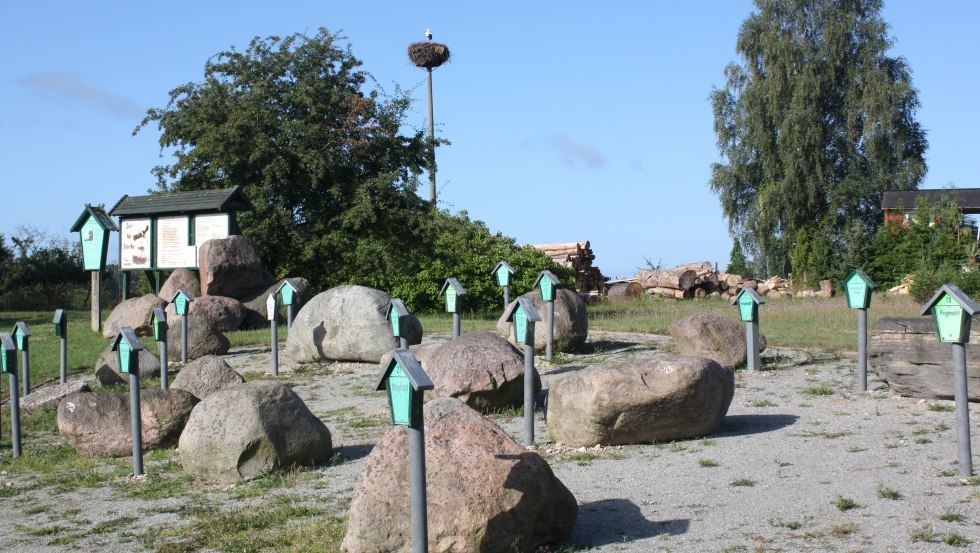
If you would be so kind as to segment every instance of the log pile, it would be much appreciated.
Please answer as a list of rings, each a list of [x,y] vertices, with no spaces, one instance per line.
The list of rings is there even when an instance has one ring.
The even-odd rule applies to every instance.
[[[544,244],[532,246],[548,254],[554,262],[560,265],[572,268],[575,272],[576,278],[575,288],[580,294],[601,295],[605,293],[605,279],[598,268],[592,265],[595,256],[590,246],[590,242],[587,240],[568,243]]]
[[[751,288],[761,295],[773,298],[792,297],[793,293],[787,280],[777,276],[761,282],[754,279],[746,279],[739,275],[715,271],[713,263],[705,261],[678,265],[672,269],[649,269],[641,270],[637,273],[636,282],[644,288],[646,294],[672,299],[681,299],[715,297],[733,298],[744,288]]]
[[[887,291],[887,295],[891,296],[900,295],[909,295],[911,286],[913,282],[912,275],[908,275],[903,278],[900,284],[896,286],[891,288]]]

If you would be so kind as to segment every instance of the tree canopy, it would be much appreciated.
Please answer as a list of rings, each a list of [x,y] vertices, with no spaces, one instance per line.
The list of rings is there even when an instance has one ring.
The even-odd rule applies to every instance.
[[[420,311],[437,307],[439,286],[457,271],[491,280],[490,270],[503,258],[517,269],[535,273],[551,265],[542,252],[529,253],[517,247],[513,239],[492,235],[482,223],[435,209],[416,195],[417,177],[426,165],[428,142],[422,131],[402,135],[411,98],[399,90],[390,95],[367,86],[374,82],[341,36],[321,28],[313,38],[302,34],[253,39],[244,53],[233,49],[216,54],[206,63],[203,82],[185,84],[170,91],[167,107],[151,109],[134,133],[154,123],[159,127],[161,152],[173,154],[174,163],[154,168],[160,191],[180,191],[241,186],[256,210],[238,215],[242,233],[258,247],[264,264],[278,276],[305,276],[316,291],[342,284],[363,284],[401,295],[412,310]],[[496,301],[487,294],[468,294],[468,307],[475,310],[495,306]],[[482,275],[475,260],[485,253],[501,257],[489,259]],[[463,282],[470,292],[473,282]]]
[[[848,241],[868,241],[882,222],[880,203],[883,190],[915,190],[925,176],[926,134],[914,118],[919,103],[905,59],[886,55],[891,43],[881,12],[882,0],[755,0],[756,10],[741,25],[736,47],[742,63],[732,63],[725,68],[726,86],[711,93],[715,132],[722,161],[713,165],[709,187],[718,195],[731,232],[754,262],[757,273],[768,274],[806,271],[814,267],[825,273],[833,263],[832,251],[861,251]],[[794,261],[806,263],[804,267],[792,266]],[[810,275],[821,279],[831,275]]]

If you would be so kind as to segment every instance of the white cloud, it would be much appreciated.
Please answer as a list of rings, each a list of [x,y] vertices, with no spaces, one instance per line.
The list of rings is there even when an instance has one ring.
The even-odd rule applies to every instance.
[[[556,133],[550,142],[559,152],[563,162],[567,165],[572,166],[581,163],[589,167],[597,169],[605,165],[607,159],[595,146],[579,144],[563,133]]]
[[[74,73],[56,72],[36,72],[24,76],[18,79],[18,83],[26,89],[40,93],[54,100],[64,100],[77,102],[106,111],[120,118],[131,118],[141,116],[143,111],[133,101],[86,82],[82,77]]]

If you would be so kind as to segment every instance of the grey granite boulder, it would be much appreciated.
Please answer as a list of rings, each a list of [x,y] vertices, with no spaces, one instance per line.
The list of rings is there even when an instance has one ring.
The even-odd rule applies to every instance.
[[[155,294],[148,294],[140,297],[128,299],[118,304],[109,314],[103,326],[103,338],[115,338],[122,327],[131,327],[137,335],[144,336],[152,335],[151,319],[154,307],[164,307],[167,303]]]
[[[575,352],[584,344],[588,337],[588,315],[585,302],[576,291],[565,289],[557,289],[554,305],[553,352]],[[541,299],[540,290],[535,290],[524,295],[532,300],[537,311],[541,318],[541,322],[535,324],[534,341],[535,351],[539,353],[545,351],[547,343],[547,303]],[[500,317],[496,327],[499,334],[514,342],[513,324]]]
[[[610,361],[561,377],[550,386],[546,404],[546,420],[551,438],[564,444],[580,446],[648,443],[652,441],[667,441],[705,436],[717,430],[721,424],[733,398],[735,384],[733,371],[708,358],[680,356],[651,355]]]
[[[244,383],[244,378],[227,364],[220,356],[207,355],[189,362],[180,370],[170,385],[171,389],[181,389],[187,391],[199,399],[203,399],[216,392],[229,387]]]
[[[225,335],[212,326],[202,318],[189,313],[187,323],[188,327],[187,336],[187,359],[196,359],[208,355],[222,355],[228,352],[230,348],[230,341]],[[168,361],[180,362],[181,358],[183,334],[181,318],[171,319],[168,325]]]
[[[199,246],[198,255],[201,295],[225,296],[237,299],[245,298],[267,288],[275,282],[275,278],[263,267],[257,248],[246,238],[240,235],[233,235],[226,238],[208,240]]]
[[[112,351],[110,343],[101,354],[95,365],[95,378],[102,386],[110,386],[118,384],[127,384],[129,380],[128,374],[120,373],[119,366],[118,352]],[[139,375],[141,379],[146,379],[160,376],[160,360],[146,347],[139,351]]]
[[[708,357],[729,368],[736,368],[746,365],[746,324],[720,315],[694,314],[676,322],[667,329],[679,352],[685,355]],[[760,336],[760,352],[765,350],[766,344],[765,336]]]

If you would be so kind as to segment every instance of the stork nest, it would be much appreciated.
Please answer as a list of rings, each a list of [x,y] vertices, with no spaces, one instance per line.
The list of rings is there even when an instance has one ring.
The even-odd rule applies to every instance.
[[[417,42],[408,45],[408,55],[412,63],[418,67],[429,69],[438,67],[450,60],[450,52],[448,47],[443,44],[431,42]]]

